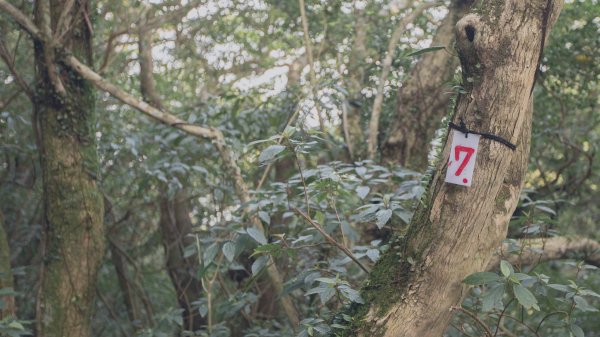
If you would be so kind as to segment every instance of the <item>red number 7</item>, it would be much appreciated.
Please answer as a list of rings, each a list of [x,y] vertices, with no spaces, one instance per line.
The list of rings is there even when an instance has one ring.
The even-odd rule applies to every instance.
[[[473,148],[462,146],[456,146],[455,149],[455,160],[458,161],[460,157],[460,152],[466,152],[466,155],[464,159],[458,168],[455,173],[456,176],[460,176],[460,175],[472,156],[475,151]]]

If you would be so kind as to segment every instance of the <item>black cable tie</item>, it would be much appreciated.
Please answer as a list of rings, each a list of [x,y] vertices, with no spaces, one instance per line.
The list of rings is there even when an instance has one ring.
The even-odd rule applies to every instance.
[[[491,140],[496,141],[508,147],[512,150],[516,150],[516,145],[503,138],[499,136],[487,133],[479,132],[472,130],[468,129],[461,116],[459,125],[457,125],[452,122],[449,123],[449,127],[453,129],[457,130],[465,134],[465,137],[468,138],[468,134],[475,134]]]

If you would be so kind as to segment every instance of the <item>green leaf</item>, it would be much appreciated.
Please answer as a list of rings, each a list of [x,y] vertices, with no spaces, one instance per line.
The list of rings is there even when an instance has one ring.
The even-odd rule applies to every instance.
[[[573,298],[577,308],[582,311],[587,312],[596,312],[599,310],[598,309],[590,305],[583,297],[577,295]]]
[[[267,240],[262,231],[256,228],[255,228],[252,227],[247,229],[247,232],[249,236],[262,245],[264,245],[268,243]]]
[[[319,295],[321,302],[324,306],[336,293],[336,289],[334,288],[325,287],[323,292],[320,292]]]
[[[513,284],[513,290],[514,294],[518,301],[525,309],[529,309],[533,307],[535,310],[540,310],[535,297],[528,289],[523,286],[519,284]]]
[[[9,323],[8,326],[9,327],[13,329],[21,330],[25,330],[25,328],[20,322],[16,321],[13,321]]]
[[[573,336],[578,337],[585,337],[585,335],[582,329],[578,326],[573,324],[573,325],[570,326],[570,331],[572,332]]]
[[[258,214],[259,217],[264,223],[269,224],[270,224],[270,216],[267,212],[263,211],[259,211]]]
[[[228,241],[223,245],[222,250],[224,255],[230,263],[231,262],[232,262],[235,256],[235,250],[236,252],[235,244],[232,242]]]
[[[377,262],[380,256],[380,254],[379,250],[375,249],[368,249],[366,253],[367,257],[373,262]]]
[[[255,255],[262,254],[267,254],[272,255],[276,257],[277,256],[281,253],[281,247],[280,245],[275,243],[270,243],[272,244],[267,244],[256,247],[251,257]]]
[[[463,281],[465,283],[469,285],[483,285],[495,282],[498,282],[502,280],[502,277],[494,273],[488,272],[477,272],[466,277]]]
[[[370,190],[371,189],[367,186],[358,186],[356,189],[357,195],[360,197],[358,198],[364,199],[368,194]]]
[[[365,302],[364,301],[361,297],[359,292],[345,285],[342,285],[338,287],[338,288],[344,297],[345,297],[352,302],[363,304]]]
[[[319,277],[321,278],[316,278],[315,281],[316,281],[332,285],[335,285],[337,283],[336,279],[332,278],[331,278]]]
[[[406,56],[409,57],[417,56],[425,53],[437,51],[446,48],[443,46],[434,46],[426,48],[407,54]]]
[[[218,251],[218,247],[217,242],[213,243],[208,247],[206,249],[203,254],[203,261],[205,265],[207,265],[211,263],[214,259]]]
[[[271,145],[262,151],[259,157],[259,162],[263,163],[263,162],[271,160],[277,155],[284,150],[285,150],[285,146],[279,145]]]
[[[500,264],[502,274],[506,277],[508,277],[514,273],[514,270],[512,266],[508,261],[502,260]]]
[[[488,312],[494,309],[498,309],[501,310],[503,306],[503,301],[502,303],[503,296],[505,292],[505,288],[504,284],[499,284],[493,287],[492,287],[482,295],[482,312]]]
[[[382,209],[377,212],[376,217],[376,224],[379,229],[381,229],[388,222],[392,215],[392,210],[390,209]]]
[[[550,288],[566,293],[571,291],[573,289],[570,289],[567,285],[555,284],[548,284],[547,286]]]
[[[260,272],[267,263],[269,261],[269,257],[267,256],[260,256],[260,257],[256,259],[253,263],[251,267],[252,275],[255,276]]]

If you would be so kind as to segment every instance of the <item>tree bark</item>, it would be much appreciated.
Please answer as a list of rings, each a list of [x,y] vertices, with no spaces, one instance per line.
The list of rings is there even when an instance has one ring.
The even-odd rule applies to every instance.
[[[517,255],[513,255],[503,256],[499,255],[494,257],[490,262],[487,269],[490,270],[495,269],[500,264],[500,260],[504,259],[517,266],[530,266],[545,262],[564,259],[575,258],[581,259],[588,264],[598,267],[600,267],[600,243],[591,239],[582,237],[559,237],[524,239],[518,240],[524,251]],[[500,249],[505,252],[508,248],[506,244]]]
[[[6,232],[4,228],[4,218],[2,210],[0,208],[0,289],[13,288],[13,276],[11,267],[10,250],[7,239]],[[2,307],[0,310],[0,320],[7,317],[16,317],[16,311],[15,300],[14,296],[9,294],[1,297],[0,298],[2,302]]]
[[[432,42],[432,46],[443,46],[447,49],[424,54],[415,65],[399,90],[397,104],[397,114],[380,149],[383,162],[396,164],[416,170],[423,171],[427,166],[428,151],[436,130],[442,117],[448,112],[451,97],[447,84],[451,82],[459,62],[458,58],[452,54],[454,39],[453,29],[457,21],[468,12],[473,0],[452,0],[447,15],[442,21],[436,32]]]
[[[184,329],[190,331],[196,331],[206,324],[205,320],[194,307],[192,303],[200,299],[202,292],[200,280],[195,277],[198,267],[198,263],[197,256],[194,254],[186,258],[184,254],[185,247],[195,243],[194,238],[190,235],[192,232],[192,224],[189,215],[189,201],[185,189],[177,191],[172,199],[163,196],[160,201],[160,226],[163,239],[163,244],[165,248],[166,266],[171,280],[175,288],[178,303],[183,310],[183,314]]]
[[[472,187],[465,187],[444,183],[451,142],[446,142],[438,168],[423,200],[416,212],[406,237],[392,240],[390,247],[374,267],[363,293],[367,305],[358,309],[357,315],[362,315],[362,323],[355,327],[355,334],[364,336],[368,334],[399,337],[440,337],[451,319],[450,307],[459,305],[467,293],[462,281],[468,274],[484,270],[492,258],[492,254],[505,237],[508,220],[517,204],[528,154],[529,134],[528,124],[531,118],[531,92],[545,39],[562,6],[562,1],[538,0],[525,2],[518,0],[507,0],[498,2],[481,4],[475,14],[467,15],[456,24],[455,32],[463,73],[464,94],[459,94],[452,121],[458,124],[461,117],[471,129],[497,135],[517,145],[516,152],[498,142],[484,138],[480,140]]]
[[[49,40],[58,37],[71,49],[72,53],[88,64],[92,64],[92,41],[89,17],[93,11],[89,7],[89,1],[41,0],[36,2],[35,11],[36,24],[43,33],[44,39],[35,41],[36,91],[35,115],[41,132],[39,147],[43,180],[45,225],[44,232],[44,261],[41,284],[37,307],[38,336],[49,337],[81,337],[90,336],[90,320],[93,310],[96,275],[104,253],[103,199],[98,187],[99,161],[96,147],[95,124],[95,92],[92,84],[82,78],[76,73],[64,67],[47,56],[55,51]]]

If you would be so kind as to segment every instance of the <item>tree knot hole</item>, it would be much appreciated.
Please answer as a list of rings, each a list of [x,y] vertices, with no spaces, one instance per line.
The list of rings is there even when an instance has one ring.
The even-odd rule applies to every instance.
[[[473,26],[469,25],[468,24],[465,28],[465,32],[468,40],[471,42],[473,42],[475,37],[475,29]]]

